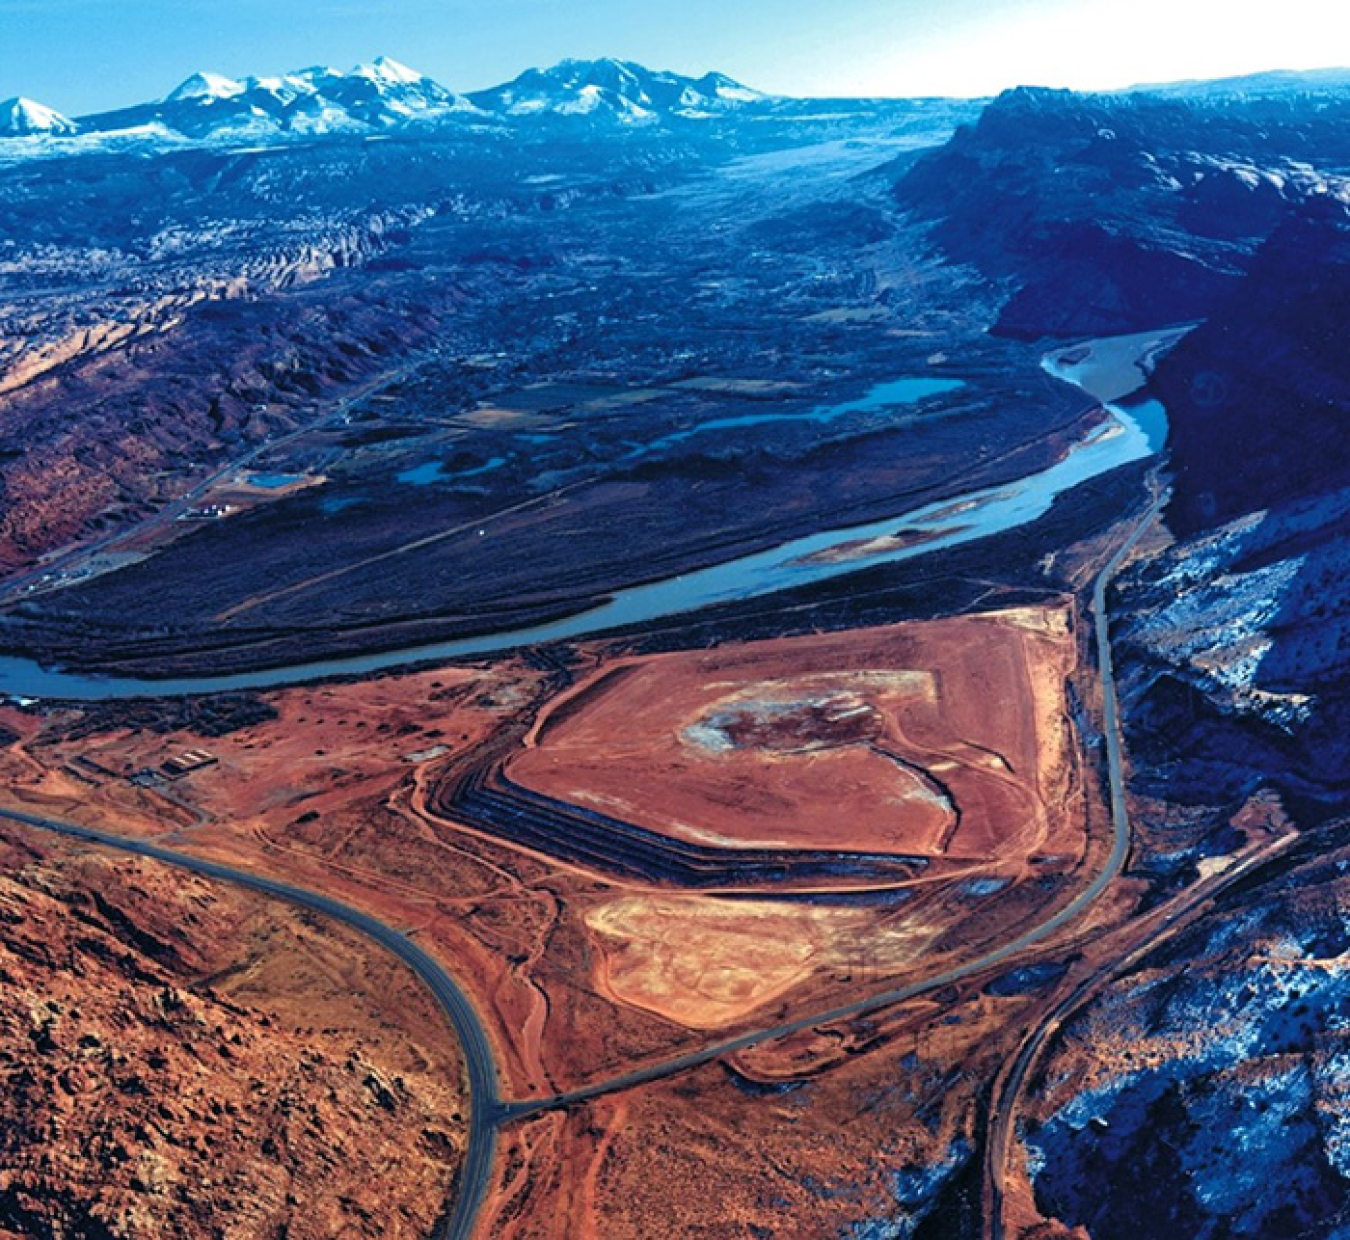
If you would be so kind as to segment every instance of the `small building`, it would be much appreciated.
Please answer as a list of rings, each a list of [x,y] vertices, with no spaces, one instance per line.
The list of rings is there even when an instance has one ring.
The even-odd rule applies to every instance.
[[[177,780],[195,771],[217,764],[218,759],[207,751],[200,749],[190,749],[170,757],[161,764],[160,769],[167,778]]]

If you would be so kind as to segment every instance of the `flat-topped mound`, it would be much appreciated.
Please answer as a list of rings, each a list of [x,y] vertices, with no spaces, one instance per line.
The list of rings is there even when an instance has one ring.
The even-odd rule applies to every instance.
[[[536,792],[693,843],[726,847],[826,849],[967,860],[1024,859],[1045,844],[1070,782],[1063,686],[1076,654],[1064,609],[1034,608],[612,661],[550,705],[506,768],[511,780]]]

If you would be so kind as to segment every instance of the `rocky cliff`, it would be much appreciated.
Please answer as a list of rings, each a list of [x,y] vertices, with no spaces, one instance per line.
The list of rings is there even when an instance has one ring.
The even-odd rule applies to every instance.
[[[341,994],[343,973],[360,972],[366,948],[297,914],[155,866],[35,843],[14,829],[0,834],[0,1231],[45,1240],[143,1240],[210,1237],[424,1237],[431,1234],[457,1172],[463,1141],[458,1065],[452,1052],[420,1042],[436,1017],[414,1033],[385,1017],[369,993]],[[428,1003],[414,988],[401,996],[413,1021]],[[384,979],[395,995],[411,986],[395,976]]]
[[[1350,165],[1344,126],[1350,103],[1306,104],[1257,100],[1216,105],[1143,96],[1094,96],[1021,87],[1002,96],[971,126],[962,127],[947,145],[917,162],[896,184],[897,200],[931,225],[931,238],[950,258],[973,265],[1003,286],[1006,298],[999,329],[1026,338],[1120,333],[1205,317],[1238,284],[1257,248],[1296,205],[1315,195],[1341,191],[1340,173]]]

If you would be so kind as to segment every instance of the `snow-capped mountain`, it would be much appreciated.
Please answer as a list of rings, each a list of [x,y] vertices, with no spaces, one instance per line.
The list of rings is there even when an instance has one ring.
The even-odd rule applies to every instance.
[[[246,84],[209,72],[199,72],[192,75],[171,92],[165,101],[167,103],[179,103],[213,101],[234,98],[246,92]]]
[[[79,127],[72,121],[60,113],[44,105],[23,97],[16,97],[0,103],[0,136],[67,135],[76,133]]]
[[[353,132],[384,128],[478,112],[468,101],[428,77],[388,58],[383,57],[345,72],[326,67],[315,67],[275,77],[254,77],[238,80],[208,72],[195,72],[161,101],[82,119],[86,129],[105,132],[156,126],[191,137],[228,136],[267,136],[271,134]]]
[[[719,114],[742,106],[765,101],[767,97],[721,74],[711,73],[697,79],[669,72],[654,71],[636,63],[614,59],[586,60],[566,60],[551,68],[527,70],[510,83],[470,95],[470,100],[485,111],[517,117],[546,114],[562,116],[589,116],[633,122],[647,122],[670,116],[697,118]]]
[[[295,136],[381,132],[417,125],[474,124],[528,124],[531,118],[573,118],[591,124],[640,124],[708,119],[774,101],[718,72],[694,78],[613,59],[565,61],[549,69],[530,69],[509,83],[465,97],[391,58],[382,57],[344,72],[328,67],[314,67],[276,76],[237,79],[206,71],[194,73],[160,100],[72,120],[22,98],[0,106],[0,137],[22,135],[81,136],[81,148],[144,142],[180,144],[204,140],[264,142]]]

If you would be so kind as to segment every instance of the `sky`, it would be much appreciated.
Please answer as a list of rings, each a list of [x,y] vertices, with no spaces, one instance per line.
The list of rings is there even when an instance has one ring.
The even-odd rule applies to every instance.
[[[718,69],[762,90],[796,95],[987,95],[1020,83],[1093,89],[1258,71],[1350,65],[1350,5],[1344,0],[363,0],[0,0],[0,99],[25,94],[73,116],[159,98],[198,68],[239,76],[276,73],[320,63],[346,68],[385,53],[461,91],[480,89],[566,57],[616,56],[692,74]]]

